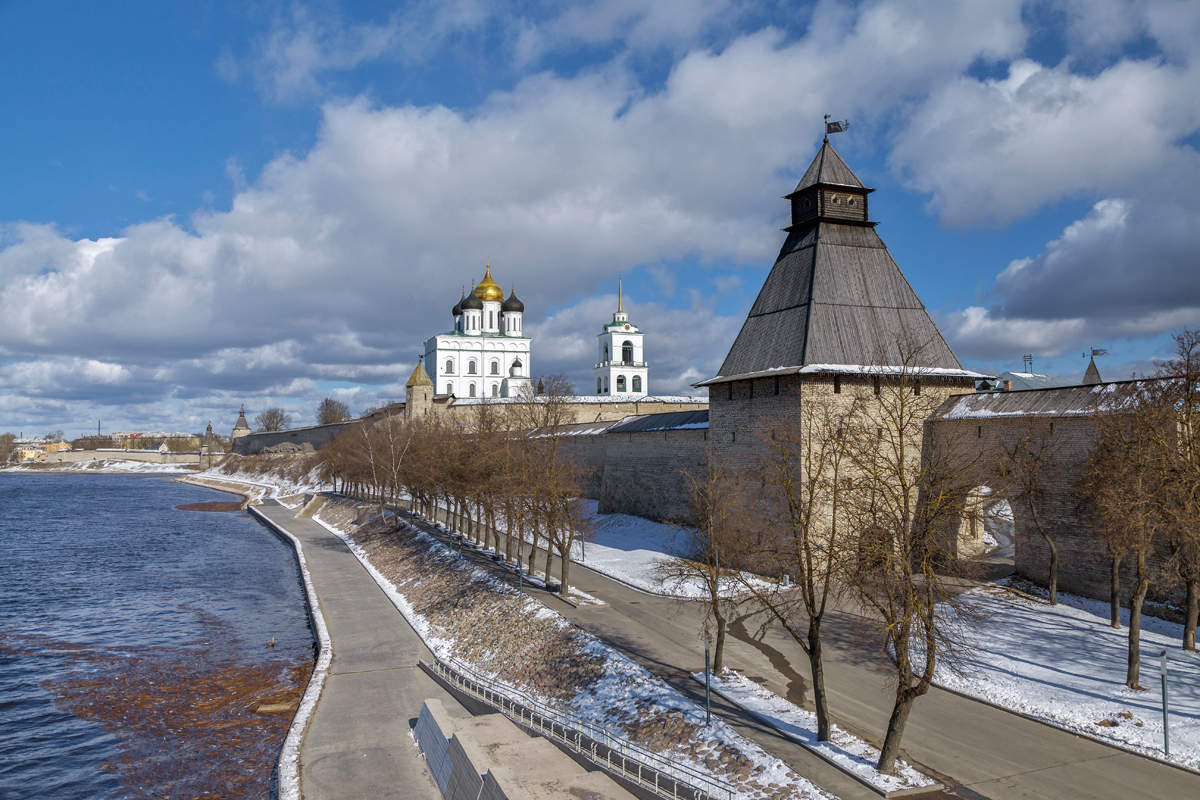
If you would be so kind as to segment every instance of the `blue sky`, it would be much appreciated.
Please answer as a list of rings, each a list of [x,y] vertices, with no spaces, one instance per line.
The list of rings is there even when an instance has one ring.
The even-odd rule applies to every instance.
[[[646,331],[653,392],[682,392],[718,368],[782,241],[788,192],[819,146],[824,112],[853,121],[835,145],[868,186],[878,231],[965,365],[988,371],[1020,368],[1022,353],[1033,353],[1037,370],[1081,375],[1089,345],[1108,348],[1101,372],[1112,378],[1150,371],[1167,352],[1169,331],[1200,324],[1200,201],[1193,189],[1200,179],[1200,8],[1177,0],[1064,0],[951,2],[763,3],[711,0],[484,3],[263,3],[0,5],[0,99],[5,112],[0,137],[0,430],[161,429],[229,428],[241,402],[251,411],[280,403],[305,424],[323,395],[340,396],[356,411],[399,397],[425,337],[450,326],[449,307],[487,264],[525,300],[535,374],[561,372],[588,388],[595,335],[614,307],[616,275],[624,275],[630,313]]]

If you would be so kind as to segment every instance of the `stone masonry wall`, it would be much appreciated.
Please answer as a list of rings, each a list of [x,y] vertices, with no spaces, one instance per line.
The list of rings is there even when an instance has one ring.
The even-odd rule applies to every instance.
[[[1094,509],[1088,501],[1079,497],[1078,486],[1096,438],[1096,420],[1089,415],[1047,417],[1043,416],[993,417],[978,419],[938,419],[927,424],[932,449],[955,458],[963,471],[973,473],[972,480],[1007,495],[1014,514],[1015,572],[1040,585],[1047,585],[1049,570],[1049,547],[1035,526],[1028,500],[1015,488],[1007,487],[1002,468],[1005,452],[1032,430],[1040,430],[1051,444],[1052,462],[1044,471],[1043,498],[1037,511],[1059,550],[1059,589],[1104,601],[1109,598],[1110,564]],[[1183,589],[1160,580],[1152,584],[1150,598],[1178,603]],[[1127,558],[1122,570],[1122,603],[1126,604],[1133,584],[1133,566]],[[1151,560],[1151,571],[1164,571],[1165,557],[1161,553]]]
[[[623,513],[636,515],[659,521],[682,521],[690,518],[689,484],[686,473],[699,474],[707,465],[708,430],[699,429],[652,432],[603,434],[592,438],[604,441],[604,466],[598,500],[600,513]]]

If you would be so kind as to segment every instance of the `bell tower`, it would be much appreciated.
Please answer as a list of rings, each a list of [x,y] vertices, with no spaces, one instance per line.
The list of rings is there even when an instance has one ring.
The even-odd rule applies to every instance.
[[[648,365],[644,359],[642,330],[630,321],[627,313],[623,309],[623,286],[620,278],[618,284],[618,307],[611,322],[605,325],[598,337],[598,361],[594,367],[597,395],[625,398],[631,398],[648,395]]]

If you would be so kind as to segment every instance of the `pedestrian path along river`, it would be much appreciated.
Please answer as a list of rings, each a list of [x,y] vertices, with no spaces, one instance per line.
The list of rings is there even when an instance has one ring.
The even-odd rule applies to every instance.
[[[332,645],[333,656],[321,694],[300,746],[300,789],[305,800],[328,798],[441,798],[411,737],[410,728],[426,698],[439,698],[449,706],[456,702],[417,665],[420,659],[429,657],[424,644],[344,543],[323,527],[270,499],[251,509],[271,525],[285,530],[300,542]]]

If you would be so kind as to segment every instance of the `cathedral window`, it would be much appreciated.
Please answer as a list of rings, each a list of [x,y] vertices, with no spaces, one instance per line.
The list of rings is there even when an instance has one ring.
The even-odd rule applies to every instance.
[[[603,361],[607,362],[609,359],[609,349],[606,344],[603,349]]]
[[[473,359],[468,362],[468,374],[472,375],[477,374],[477,368],[476,361]]]
[[[447,374],[453,374],[454,370],[453,361],[448,358],[445,363],[445,370]]]
[[[641,392],[642,389],[641,378],[640,376],[634,376],[632,379],[632,391],[636,393]]]
[[[473,398],[476,397],[476,385],[473,381],[469,386],[469,396]]]
[[[629,364],[633,363],[633,344],[629,341],[625,341],[622,346],[622,359],[623,363]]]
[[[492,387],[492,397],[499,397],[499,385],[495,383]]]
[[[602,394],[602,380],[598,377],[596,381],[596,390],[597,394]]]
[[[447,394],[451,394],[452,395],[454,391],[453,386],[453,382],[448,382],[446,386],[446,388]]]
[[[624,375],[618,375],[616,382],[616,390],[618,393],[622,393],[626,391],[626,379]]]
[[[498,360],[492,360],[490,364],[490,375],[500,375],[500,366]]]

